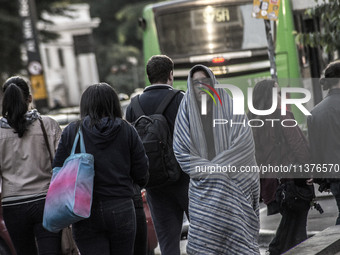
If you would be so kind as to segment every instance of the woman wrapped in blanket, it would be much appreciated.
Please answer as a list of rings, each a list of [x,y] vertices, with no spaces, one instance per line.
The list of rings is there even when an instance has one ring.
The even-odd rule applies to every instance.
[[[174,151],[182,170],[190,176],[189,197],[189,207],[190,223],[187,250],[187,254],[259,254],[258,238],[259,228],[259,178],[258,173],[242,173],[240,168],[256,166],[254,144],[251,128],[247,125],[230,123],[247,123],[247,115],[233,115],[232,99],[224,89],[214,88],[217,81],[211,70],[203,65],[196,65],[191,70],[188,77],[188,89],[180,106],[175,124],[174,139]],[[218,125],[213,125],[213,120],[217,119],[227,120],[228,124]],[[219,101],[213,98],[214,92]]]

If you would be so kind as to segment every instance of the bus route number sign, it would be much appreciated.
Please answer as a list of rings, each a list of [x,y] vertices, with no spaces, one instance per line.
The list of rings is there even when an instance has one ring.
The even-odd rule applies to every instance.
[[[229,9],[227,8],[213,8],[209,6],[203,11],[203,17],[204,23],[208,24],[215,23],[219,23],[226,22],[230,21],[230,16]]]
[[[280,5],[280,0],[253,0],[253,10],[252,14],[254,18],[258,18],[270,20],[277,20],[278,18],[279,11]]]
[[[240,16],[239,15],[239,11],[237,7],[233,6],[227,6],[229,7],[221,6],[210,6],[210,5],[203,8],[191,11],[191,15],[192,25],[194,28],[198,28],[205,27],[208,25],[215,25],[220,26],[231,25],[236,22],[237,23],[239,23]]]

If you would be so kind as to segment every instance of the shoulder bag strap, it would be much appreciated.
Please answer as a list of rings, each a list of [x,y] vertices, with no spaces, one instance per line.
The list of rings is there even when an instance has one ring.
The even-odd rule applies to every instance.
[[[81,125],[82,127],[82,121],[81,121],[75,125],[79,126],[77,127],[77,131],[72,148],[71,152],[70,156],[71,155],[75,154],[75,151],[79,140],[80,138],[80,152],[82,153],[86,153],[84,139],[83,140],[83,135]]]
[[[75,153],[76,148],[79,138],[80,134],[79,129],[80,131],[80,127],[77,131],[74,141],[70,155],[76,154]]]
[[[42,119],[38,118],[43,134],[45,142],[46,145],[49,153],[51,164],[53,163],[53,159],[49,143],[45,127],[43,122]]]
[[[84,139],[83,140],[83,135],[81,127],[79,127],[78,134],[79,132],[80,142],[80,149],[81,153],[86,153]]]
[[[167,107],[176,95],[182,91],[180,90],[172,90],[171,92],[167,94],[161,103],[158,107],[155,112],[157,114],[163,114],[163,113]]]

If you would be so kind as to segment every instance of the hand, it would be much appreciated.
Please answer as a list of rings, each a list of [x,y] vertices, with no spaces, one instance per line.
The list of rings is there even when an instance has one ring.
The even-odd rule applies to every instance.
[[[306,180],[306,184],[309,185],[313,185],[313,178],[309,178],[311,179]]]

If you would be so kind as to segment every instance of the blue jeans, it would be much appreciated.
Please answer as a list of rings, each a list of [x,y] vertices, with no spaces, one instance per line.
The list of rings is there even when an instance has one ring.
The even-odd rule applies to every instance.
[[[45,200],[38,200],[40,201],[30,202],[18,205],[4,206],[3,211],[4,220],[14,246],[18,255],[36,254],[43,255],[61,254],[60,250],[61,238],[60,233],[52,233],[44,229],[42,225],[43,213]]]
[[[93,202],[91,213],[90,218],[81,221],[73,224],[73,235],[80,252],[83,255],[91,255],[95,254],[108,255],[128,255],[133,253],[136,230],[136,219],[134,205],[132,199],[117,199],[113,200]]]
[[[336,201],[338,209],[338,213],[339,213],[337,218],[336,221],[336,225],[340,225],[340,182],[331,182],[330,187],[332,193]]]

